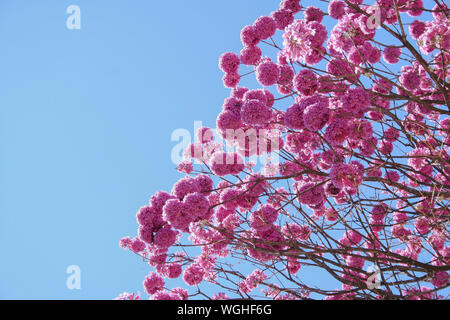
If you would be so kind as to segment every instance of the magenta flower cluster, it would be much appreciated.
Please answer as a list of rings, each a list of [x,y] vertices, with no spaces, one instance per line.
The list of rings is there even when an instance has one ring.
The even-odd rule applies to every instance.
[[[198,129],[196,142],[189,145],[176,169],[185,175],[172,186],[171,192],[159,191],[137,212],[138,232],[136,237],[123,237],[119,245],[141,256],[156,270],[149,273],[143,283],[145,291],[154,299],[186,299],[200,296],[203,283],[218,284],[219,291],[231,288],[228,292],[217,291],[211,299],[248,298],[260,287],[268,299],[306,299],[313,293],[328,299],[441,299],[439,292],[449,286],[450,252],[448,230],[450,187],[450,130],[448,85],[450,65],[450,12],[446,5],[418,0],[377,0],[369,5],[362,0],[330,0],[326,12],[319,3],[303,8],[298,0],[282,0],[277,10],[242,28],[240,38],[243,46],[239,53],[226,52],[219,57],[219,67],[223,72],[223,85],[230,90],[216,119],[217,133],[224,141],[215,140],[212,128],[204,127]],[[333,290],[310,285],[302,271],[313,266],[341,281],[341,288]],[[367,266],[377,264],[383,271],[383,286],[374,289],[367,283],[371,278]],[[168,280],[182,278],[189,291],[181,288],[167,289]],[[140,295],[123,293],[117,299],[139,299]],[[253,156],[268,158],[261,167],[252,161]],[[239,264],[255,266],[250,274]],[[256,79],[244,86],[242,80],[249,77]]]

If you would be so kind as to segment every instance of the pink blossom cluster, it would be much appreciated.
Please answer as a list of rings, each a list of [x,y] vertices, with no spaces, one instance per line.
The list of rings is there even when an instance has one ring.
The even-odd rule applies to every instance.
[[[290,61],[300,61],[309,65],[314,65],[320,62],[323,58],[325,50],[323,45],[327,37],[327,31],[324,25],[322,25],[319,21],[306,19],[304,20],[296,20],[288,26],[287,26],[283,35],[284,43],[283,41],[284,49],[283,53]]]
[[[258,287],[258,285],[264,281],[267,277],[263,271],[256,269],[250,274],[242,281],[239,284],[239,288],[242,292],[247,293],[249,293]]]
[[[144,279],[144,290],[154,299],[186,299],[190,296],[185,289],[165,289],[166,279],[182,278],[186,285],[198,291],[204,282],[234,286],[233,291],[215,293],[211,299],[230,299],[231,294],[246,298],[260,285],[267,297],[275,299],[300,299],[314,293],[328,299],[436,299],[443,298],[436,292],[448,288],[450,255],[448,230],[450,187],[450,131],[448,86],[450,63],[450,36],[449,11],[446,5],[431,5],[425,1],[377,0],[373,6],[361,0],[330,0],[327,8],[317,2],[304,8],[297,0],[283,0],[277,10],[242,28],[240,37],[243,47],[240,53],[226,52],[219,57],[219,67],[224,73],[223,84],[230,90],[216,119],[217,134],[224,141],[218,142],[211,128],[203,127],[197,131],[197,141],[189,145],[176,169],[185,175],[174,184],[170,193],[159,190],[138,213],[138,236],[121,238],[120,246],[140,255],[156,270]],[[318,267],[341,281],[340,289],[328,290],[307,285],[302,272],[311,266]],[[372,289],[366,284],[371,274],[364,269],[375,260],[393,285]],[[235,261],[261,266],[246,277],[233,267]],[[243,78],[252,77],[260,87],[253,89],[242,85]],[[249,158],[264,155],[270,160],[261,165],[253,163]],[[119,298],[132,299],[138,297],[124,292]],[[233,150],[225,150],[224,144],[232,146]],[[279,156],[279,162],[272,161],[274,155]],[[183,253],[173,251],[183,247]]]

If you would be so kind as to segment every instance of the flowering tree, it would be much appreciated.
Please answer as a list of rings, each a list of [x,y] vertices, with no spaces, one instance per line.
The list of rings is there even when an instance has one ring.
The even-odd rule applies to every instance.
[[[226,52],[220,57],[219,66],[224,73],[223,83],[231,92],[217,118],[218,140],[211,128],[203,127],[197,132],[198,140],[188,147],[177,169],[186,175],[175,183],[171,192],[159,191],[137,212],[138,236],[121,238],[120,245],[143,257],[154,269],[144,280],[143,286],[152,299],[227,298],[324,299],[446,299],[450,253],[448,228],[450,185],[450,118],[449,89],[450,35],[449,10],[442,1],[402,0],[379,0],[369,5],[360,0],[331,0],[327,10],[309,6],[305,8],[296,0],[284,0],[276,11],[243,28],[240,35],[243,47],[240,53]],[[187,286],[180,288],[167,288],[166,279],[182,278]],[[252,76],[261,88],[251,89],[239,85]],[[260,167],[250,160],[264,155],[268,160]],[[321,286],[318,277],[329,278],[332,287]],[[133,294],[123,293],[119,299],[141,298]],[[303,276],[302,269],[312,270],[309,276]]]

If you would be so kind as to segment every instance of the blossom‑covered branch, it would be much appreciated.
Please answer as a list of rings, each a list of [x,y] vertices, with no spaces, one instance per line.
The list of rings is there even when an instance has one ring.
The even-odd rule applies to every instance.
[[[283,0],[277,10],[242,28],[240,36],[243,46],[241,53],[227,52],[220,57],[219,66],[224,73],[223,85],[231,90],[217,118],[217,132],[222,140],[215,139],[213,129],[204,127],[197,132],[199,138],[185,150],[185,159],[177,169],[186,175],[175,183],[171,192],[159,191],[137,212],[138,236],[121,238],[120,246],[140,255],[154,270],[144,279],[143,286],[151,299],[228,298],[318,299],[444,299],[449,284],[450,254],[448,226],[450,190],[450,111],[449,96],[450,31],[449,10],[443,2],[415,0],[379,0],[370,5],[360,0],[329,0],[327,12],[313,6],[304,7],[296,0]],[[181,277],[187,285],[183,288],[168,288],[166,282]],[[253,77],[261,88],[250,89],[239,84]],[[258,168],[250,159],[265,156],[269,160]],[[140,295],[124,293],[118,299],[140,299]],[[336,287],[325,287],[320,277],[327,277]],[[312,270],[307,277],[301,269]],[[275,154],[280,161],[272,161]]]

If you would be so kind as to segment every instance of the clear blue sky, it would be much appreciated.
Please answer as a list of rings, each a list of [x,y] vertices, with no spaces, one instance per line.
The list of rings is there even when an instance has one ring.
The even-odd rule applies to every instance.
[[[169,190],[180,176],[171,160],[171,151],[175,144],[169,139],[176,128],[185,128],[192,132],[195,119],[214,127],[216,117],[230,91],[222,86],[222,73],[217,66],[220,53],[241,50],[239,34],[242,27],[278,8],[279,0],[198,0],[194,1],[104,0],[1,0],[0,5],[0,238],[1,247],[0,280],[0,299],[110,299],[125,291],[143,291],[141,283],[150,268],[134,255],[119,248],[118,241],[123,236],[136,234],[135,212],[159,189]],[[82,290],[67,290],[66,285],[66,267],[77,264],[81,268]],[[66,25],[66,8],[73,3],[81,8],[81,30],[67,30]],[[318,1],[305,1],[306,5],[319,5]],[[319,276],[307,272],[305,276]]]
[[[226,50],[240,51],[239,31],[244,25],[250,24],[259,16],[275,10],[280,2],[271,0],[173,1],[42,0],[38,1],[2,0],[0,6],[0,236],[1,247],[0,279],[0,299],[109,299],[124,291],[143,291],[141,283],[150,268],[130,253],[118,248],[119,237],[136,234],[135,212],[159,189],[170,189],[179,176],[169,158],[174,143],[170,141],[171,132],[177,128],[193,129],[194,120],[202,120],[204,124],[212,126],[229,91],[222,86],[222,74],[217,65],[219,55]],[[82,290],[67,290],[66,285],[66,267],[73,264],[81,266]],[[66,9],[71,3],[81,7],[81,30],[67,30],[66,25]]]

